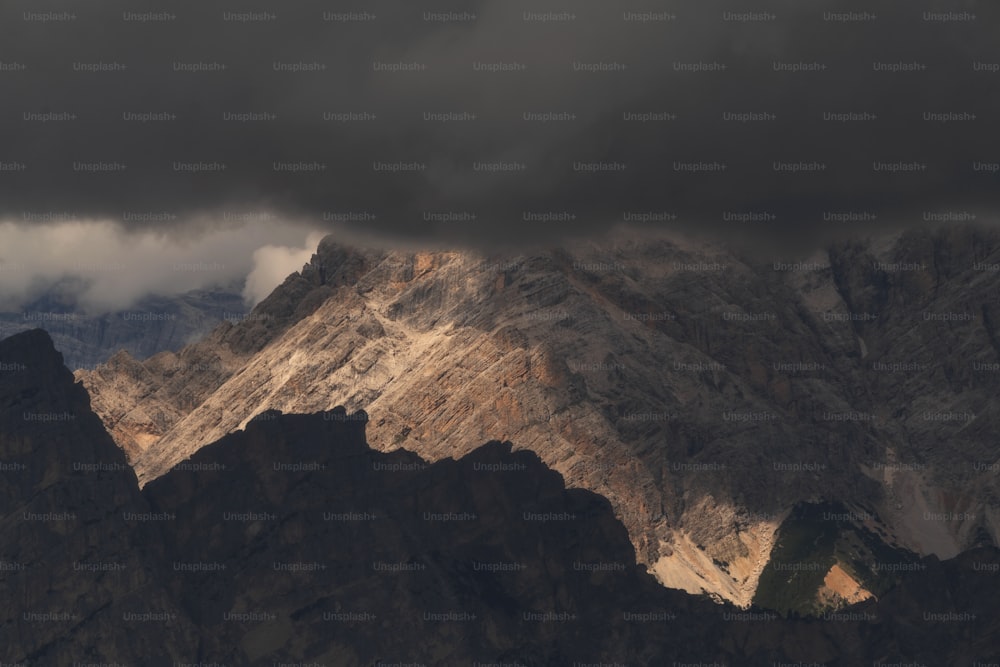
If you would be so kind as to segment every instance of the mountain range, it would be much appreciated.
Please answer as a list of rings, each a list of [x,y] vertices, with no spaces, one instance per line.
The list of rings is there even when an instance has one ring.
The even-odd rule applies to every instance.
[[[140,360],[166,350],[175,351],[204,337],[222,321],[239,321],[248,310],[238,287],[193,290],[176,296],[148,296],[126,310],[97,314],[80,313],[71,299],[56,289],[23,305],[17,312],[0,312],[0,337],[6,337],[18,332],[39,327],[50,333],[70,369],[92,369],[107,361],[116,351],[125,350]]]
[[[464,456],[430,462],[406,449],[378,452],[365,442],[371,416],[339,407],[310,414],[259,413],[256,420],[201,449],[140,489],[137,476],[90,406],[87,393],[66,367],[45,331],[31,330],[0,341],[0,499],[0,591],[7,602],[0,614],[0,658],[5,664],[280,665],[568,665],[983,664],[1000,659],[1000,622],[994,605],[1000,550],[983,546],[944,562],[933,556],[920,559],[889,592],[820,617],[796,619],[752,606],[749,610],[663,587],[636,561],[631,539],[608,501],[591,491],[571,488],[535,454],[497,440],[474,446]]]
[[[904,563],[930,554],[946,560],[972,548],[997,544],[996,390],[1000,358],[995,284],[1000,264],[1000,236],[982,227],[943,227],[834,243],[806,258],[778,262],[732,246],[682,238],[601,239],[504,256],[480,251],[398,251],[346,246],[326,237],[313,257],[240,322],[224,322],[199,342],[140,361],[121,351],[97,369],[77,371],[97,414],[136,471],[140,486],[151,484],[209,444],[250,425],[268,410],[308,414],[341,407],[370,414],[366,440],[376,451],[410,450],[429,462],[466,457],[485,441],[500,440],[533,452],[571,486],[603,495],[627,530],[638,559],[663,585],[748,607],[773,556],[781,525],[809,504],[833,503],[840,508],[824,571],[797,609],[836,608],[884,588],[883,546]],[[866,553],[828,560],[850,542]]]

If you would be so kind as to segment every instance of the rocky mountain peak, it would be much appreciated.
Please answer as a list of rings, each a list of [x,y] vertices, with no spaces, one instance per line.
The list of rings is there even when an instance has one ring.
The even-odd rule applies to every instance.
[[[36,379],[40,376],[47,378],[63,377],[66,371],[61,353],[57,351],[51,338],[45,330],[36,328],[11,336],[0,341],[0,354],[4,358],[17,359],[17,364],[27,367],[30,362],[33,372],[28,374],[11,375],[6,379],[9,384],[20,380],[26,383],[30,382],[37,383]],[[10,369],[10,373],[18,372],[18,369]]]
[[[535,452],[569,482],[607,497],[628,529],[640,560],[669,585],[749,605],[781,524],[797,504],[827,500],[871,508],[887,541],[915,552],[949,557],[999,531],[986,503],[996,497],[995,480],[967,462],[991,462],[995,413],[988,408],[997,387],[997,349],[989,272],[976,267],[1000,261],[998,235],[970,229],[915,232],[835,245],[793,262],[767,262],[726,247],[680,239],[590,241],[502,258],[479,252],[418,252],[353,249],[325,239],[310,265],[290,277],[243,322],[227,326],[173,356],[144,361],[144,380],[79,373],[114,438],[128,451],[142,484],[155,479],[206,444],[244,427],[263,408],[308,414],[341,405],[370,413],[368,441],[382,452],[406,447],[431,461],[468,454],[470,443],[506,439]],[[925,520],[924,515],[976,517],[951,523]]]
[[[64,456],[98,460],[124,460],[122,452],[108,436],[100,420],[91,412],[89,395],[63,363],[63,356],[55,347],[51,338],[43,329],[32,329],[0,341],[0,415],[4,421],[0,431],[17,442],[16,455],[31,457],[36,464],[33,475],[43,475],[48,466],[48,457]],[[32,445],[53,435],[54,444],[65,447],[63,451],[53,452],[52,447],[37,452]],[[60,468],[70,464],[66,461],[59,461]]]
[[[121,633],[101,637],[99,628],[120,627],[124,612],[152,609],[175,616],[176,621],[159,635],[170,644],[201,641],[147,570],[152,564],[163,565],[147,548],[146,531],[130,527],[127,517],[148,515],[149,509],[139,491],[134,471],[90,407],[87,392],[74,379],[46,332],[33,329],[0,341],[0,484],[0,597],[11,602],[0,613],[0,656],[9,663],[64,664],[102,654],[138,657],[148,650],[149,635]],[[66,636],[82,625],[89,625],[90,634],[68,643]],[[171,647],[164,654],[165,665],[179,649]]]

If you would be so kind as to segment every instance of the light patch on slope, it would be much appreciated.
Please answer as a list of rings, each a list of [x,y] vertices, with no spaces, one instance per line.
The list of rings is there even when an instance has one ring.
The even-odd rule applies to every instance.
[[[901,471],[896,473],[894,480],[894,492],[901,505],[901,521],[895,523],[913,549],[922,554],[933,554],[942,559],[954,558],[961,550],[958,541],[949,529],[950,525],[956,522],[933,520],[935,515],[946,512],[945,508],[938,506],[932,506],[927,497],[927,492],[933,492],[920,473],[913,471]]]
[[[891,518],[883,524],[891,532],[891,540],[910,550],[923,555],[933,554],[942,559],[952,558],[961,551],[958,537],[959,528],[949,530],[955,522],[933,520],[933,515],[946,511],[939,503],[934,503],[928,498],[941,497],[941,493],[930,484],[918,470],[909,469],[910,465],[900,461],[895,448],[886,447],[886,463],[877,469],[861,465],[862,474],[883,484],[887,497],[886,511]]]
[[[748,547],[749,556],[736,559],[727,565],[728,572],[718,565],[684,533],[675,533],[675,540],[669,545],[672,555],[661,557],[652,567],[653,574],[665,587],[681,589],[694,594],[705,592],[717,595],[742,608],[748,607],[753,599],[761,573],[769,561],[777,531],[789,512],[785,511],[771,521],[761,521],[739,534],[740,540]]]

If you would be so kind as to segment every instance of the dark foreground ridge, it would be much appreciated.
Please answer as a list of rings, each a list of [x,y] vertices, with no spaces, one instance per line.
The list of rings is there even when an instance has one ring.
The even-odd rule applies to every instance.
[[[140,492],[134,475],[45,333],[35,329],[0,342],[0,595],[0,663],[62,665],[99,662],[126,665],[226,664],[411,665],[770,665],[974,664],[1000,660],[1000,623],[995,612],[1000,551],[979,548],[947,562],[924,558],[884,595],[822,618],[788,620],[758,609],[741,610],[659,586],[637,563],[628,535],[604,497],[569,488],[531,452],[512,451],[510,443],[490,442],[462,458],[429,464],[408,451],[375,452],[365,442],[366,415],[338,409],[305,416],[264,412],[246,428],[206,447]]]

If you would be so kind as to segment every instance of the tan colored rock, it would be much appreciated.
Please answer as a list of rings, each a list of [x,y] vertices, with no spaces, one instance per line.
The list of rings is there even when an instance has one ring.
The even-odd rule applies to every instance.
[[[534,451],[572,485],[606,495],[629,532],[641,563],[658,566],[665,580],[695,583],[728,600],[745,604],[763,565],[760,553],[773,537],[774,519],[799,502],[825,498],[874,507],[889,528],[888,539],[925,554],[967,547],[998,535],[997,513],[986,511],[997,496],[995,476],[974,472],[965,461],[990,460],[997,417],[988,409],[1000,384],[995,376],[972,371],[972,360],[995,358],[993,319],[989,314],[995,290],[971,266],[971,259],[1000,258],[998,237],[920,233],[919,243],[909,236],[831,247],[818,269],[784,271],[727,249],[680,239],[604,240],[510,257],[494,257],[474,252],[397,252],[345,248],[326,238],[312,261],[257,307],[248,322],[223,326],[195,345],[113,373],[77,373],[117,442],[130,454],[141,483],[157,478],[204,445],[240,428],[266,409],[308,413],[342,405],[370,413],[369,440],[378,449],[408,448],[430,460],[462,456],[473,444],[499,438]],[[873,471],[891,454],[927,466],[919,495]],[[963,325],[961,343],[953,345],[938,323],[920,324],[923,311],[979,312],[981,324]],[[929,291],[927,279],[875,270],[874,261],[936,265],[938,286]],[[931,408],[977,412],[970,424],[924,421],[918,411]],[[901,360],[923,364],[920,373],[873,372],[872,364]],[[913,521],[924,512],[966,511],[973,518],[947,522]],[[823,461],[821,471],[784,471],[775,466]],[[725,265],[724,270],[689,270],[692,263]],[[829,419],[826,414],[865,414],[865,419]],[[878,318],[859,322],[849,315],[868,311]]]
[[[822,607],[837,608],[858,603],[873,598],[871,592],[865,589],[838,564],[834,564],[824,578],[823,585],[818,592],[818,601]]]

